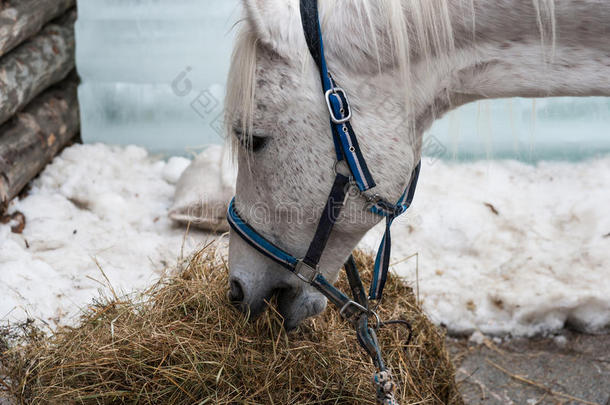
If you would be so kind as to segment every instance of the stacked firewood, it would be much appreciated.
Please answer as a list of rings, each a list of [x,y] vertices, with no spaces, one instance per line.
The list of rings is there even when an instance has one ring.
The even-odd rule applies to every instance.
[[[76,19],[75,0],[0,0],[0,214],[5,210],[9,201],[16,196],[44,167],[60,150],[74,139],[79,132],[80,126],[77,92],[78,79],[75,73],[75,48],[74,25]]]

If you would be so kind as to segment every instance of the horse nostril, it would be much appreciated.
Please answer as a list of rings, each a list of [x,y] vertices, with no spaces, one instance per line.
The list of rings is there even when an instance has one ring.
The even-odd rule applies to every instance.
[[[228,292],[229,299],[232,303],[239,304],[243,302],[244,298],[244,291],[242,286],[240,282],[234,279],[233,278],[230,282],[230,286],[229,293]]]

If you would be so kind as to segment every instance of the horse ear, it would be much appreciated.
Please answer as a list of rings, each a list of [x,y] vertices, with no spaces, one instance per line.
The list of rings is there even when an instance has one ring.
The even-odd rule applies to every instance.
[[[300,18],[300,4],[299,0],[243,0],[244,6],[248,20],[256,32],[260,41],[280,53],[285,54],[296,49],[304,40]]]

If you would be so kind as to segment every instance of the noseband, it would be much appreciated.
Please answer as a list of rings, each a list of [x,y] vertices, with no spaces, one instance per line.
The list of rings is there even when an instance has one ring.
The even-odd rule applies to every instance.
[[[390,374],[383,361],[376,334],[381,322],[369,301],[381,301],[388,273],[391,248],[390,228],[394,220],[408,209],[413,199],[421,165],[421,161],[413,170],[408,185],[396,204],[390,203],[381,198],[366,193],[376,185],[367,165],[350,122],[352,113],[345,90],[338,86],[327,67],[319,18],[317,0],[300,0],[301,19],[308,48],[319,69],[324,94],[330,117],[330,122],[337,159],[335,167],[336,177],[313,239],[304,258],[298,259],[269,241],[241,218],[235,207],[235,198],[230,203],[227,216],[232,229],[253,248],[282,266],[306,283],[312,285],[340,310],[340,314],[354,325],[360,345],[368,352],[379,372],[375,377],[379,402],[383,404],[396,404],[393,394],[394,386]],[[327,281],[320,271],[319,263],[335,224],[350,192],[353,188],[369,202],[369,211],[386,218],[386,230],[376,257],[373,278],[367,297],[353,255],[348,258],[345,267],[353,298],[349,298]],[[338,172],[337,165],[345,161],[351,174],[346,176]],[[370,328],[369,320],[372,316],[377,324]]]

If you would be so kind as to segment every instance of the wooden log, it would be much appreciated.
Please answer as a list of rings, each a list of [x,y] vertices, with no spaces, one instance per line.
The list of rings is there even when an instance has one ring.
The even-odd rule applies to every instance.
[[[74,30],[75,12],[70,12],[65,16],[48,25],[38,34],[25,42],[11,52],[0,59],[0,124],[5,122],[44,90],[53,84],[63,80],[75,66],[74,55],[75,49]]]
[[[75,5],[75,0],[18,0],[6,4],[3,9],[1,0],[0,3],[0,57],[38,32],[50,21],[60,16]]]
[[[0,127],[0,214],[6,209],[8,204],[45,166],[60,151],[75,138],[80,129],[80,121],[77,97],[77,86],[78,80],[75,73],[59,84],[47,90],[10,121]]]

